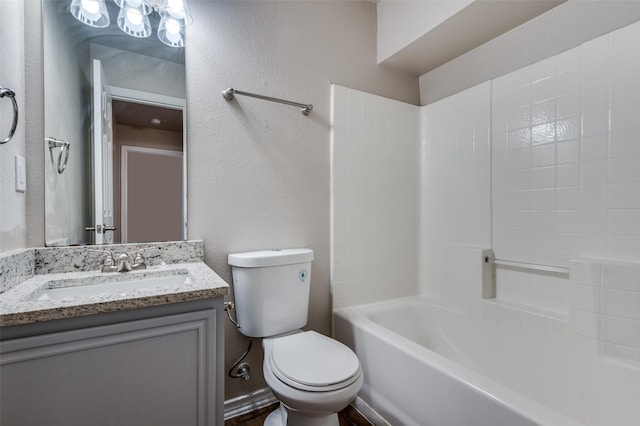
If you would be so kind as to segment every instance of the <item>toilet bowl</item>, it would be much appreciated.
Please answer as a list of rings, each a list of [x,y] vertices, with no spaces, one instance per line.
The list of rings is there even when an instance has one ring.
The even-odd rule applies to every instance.
[[[270,250],[230,254],[228,259],[232,272],[238,330],[247,337],[263,337],[264,361],[263,370],[265,381],[281,404],[279,408],[268,416],[264,424],[268,426],[339,426],[337,413],[346,407],[356,396],[363,384],[362,371],[357,357],[351,349],[339,342],[313,331],[300,331],[307,324],[311,273],[312,249],[296,249]]]
[[[337,413],[345,408],[355,397],[362,387],[363,379],[358,359],[350,349],[341,343],[313,331],[307,331],[281,337],[263,338],[264,358],[263,370],[265,381],[282,405],[279,409],[271,413],[264,425],[271,426],[297,425],[314,426],[339,426]]]

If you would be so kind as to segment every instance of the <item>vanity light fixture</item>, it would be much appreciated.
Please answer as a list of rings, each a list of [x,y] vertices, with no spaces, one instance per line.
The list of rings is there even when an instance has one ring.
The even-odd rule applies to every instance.
[[[117,25],[125,33],[134,37],[143,38],[149,37],[152,32],[151,26],[148,15],[153,11],[151,6],[143,0],[115,0],[115,3],[121,8],[117,18]]]
[[[87,25],[94,27],[103,28],[109,26],[110,21],[105,2],[105,0],[72,0],[70,7],[70,11],[73,16],[81,22]]]
[[[157,31],[157,36],[162,43],[172,47],[183,47],[185,38],[185,26],[193,22],[190,6],[187,0],[113,0],[120,9],[116,21],[119,28],[125,33],[133,37],[146,38],[150,36],[152,31],[149,15],[154,12],[159,14],[160,20]],[[71,0],[70,11],[75,18],[88,25],[101,28],[106,27],[111,23],[104,0]]]

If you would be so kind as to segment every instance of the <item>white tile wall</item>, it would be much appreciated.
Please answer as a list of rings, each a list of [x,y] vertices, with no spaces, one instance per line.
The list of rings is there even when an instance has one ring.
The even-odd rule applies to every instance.
[[[568,267],[570,259],[578,257],[610,258],[630,261],[640,259],[640,118],[640,42],[630,42],[640,34],[640,24],[636,24],[595,39],[576,48],[494,80],[492,88],[492,166],[493,250],[500,258]],[[498,271],[498,298],[564,312],[569,309],[566,294],[572,293],[567,280],[556,278],[552,284],[547,277],[510,271]],[[546,286],[554,291],[538,291]]]
[[[415,294],[417,285],[417,249],[418,181],[418,107],[335,85],[332,88],[333,105],[332,118],[332,261],[331,284],[334,308],[347,306]]]
[[[569,330],[590,338],[597,339],[600,345],[600,353],[606,356],[618,358],[634,363],[640,369],[640,263],[631,263],[592,259],[575,259],[571,261],[570,308]]]
[[[462,261],[466,258],[477,259],[472,256],[458,253],[457,247],[489,247],[491,235],[490,161],[490,112],[489,108],[490,84],[485,83],[433,104],[423,107],[421,111],[421,161],[420,252],[420,291],[448,301],[460,301],[472,297],[481,297],[481,273],[477,276],[475,288],[470,288],[460,275],[465,270]]]

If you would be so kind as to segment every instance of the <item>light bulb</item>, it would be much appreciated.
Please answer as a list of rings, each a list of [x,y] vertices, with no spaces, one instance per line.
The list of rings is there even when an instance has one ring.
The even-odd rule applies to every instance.
[[[129,35],[140,38],[145,38],[150,36],[152,32],[151,24],[147,15],[145,15],[141,7],[135,8],[130,6],[125,0],[124,6],[120,11],[118,15],[117,22],[118,27],[124,32]]]
[[[179,21],[173,18],[162,17],[158,29],[158,37],[161,42],[172,47],[184,47],[184,26],[181,25]]]
[[[142,22],[142,15],[139,10],[132,8],[128,8],[126,14],[127,18],[129,21],[133,26],[139,26]]]
[[[81,0],[81,4],[85,11],[90,14],[93,15],[97,14],[100,10],[100,5],[97,0]]]
[[[168,3],[169,8],[184,10],[183,0],[169,0]]]
[[[180,26],[178,22],[174,19],[173,18],[169,18],[166,22],[166,26],[167,32],[173,35],[178,34],[180,31]]]

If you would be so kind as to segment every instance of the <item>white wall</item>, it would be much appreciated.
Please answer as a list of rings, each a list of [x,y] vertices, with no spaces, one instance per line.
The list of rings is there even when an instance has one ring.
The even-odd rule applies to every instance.
[[[15,91],[20,115],[15,135],[11,141],[0,146],[0,253],[26,246],[26,198],[25,193],[15,192],[14,155],[25,157],[25,88],[24,65],[24,12],[22,2],[17,0],[0,1],[0,14],[3,22],[0,26],[0,45],[2,49],[0,56],[0,85]],[[13,118],[13,112],[12,103],[8,97],[0,99],[0,138],[4,139],[8,134]],[[27,159],[27,167],[35,167],[34,163]]]
[[[417,290],[418,271],[416,253],[418,242],[415,226],[418,212],[418,171],[419,159],[416,155],[418,147],[418,108],[412,105],[335,85],[332,94],[332,197],[331,284],[333,309],[415,294]]]
[[[473,2],[473,0],[409,1],[383,0],[377,3],[377,60],[379,64],[439,25]]]
[[[311,302],[308,327],[326,333],[330,328],[330,121],[330,100],[331,82],[418,104],[417,78],[376,67],[375,4],[367,2],[223,2],[196,1],[191,3],[195,20],[187,29],[186,68],[187,72],[188,186],[188,237],[204,239],[205,261],[230,283],[231,279],[227,258],[229,253],[269,248],[310,247],[316,252],[312,268]],[[297,108],[241,96],[228,103],[220,94],[227,87],[313,104],[313,112],[305,118]],[[261,350],[258,342],[251,353],[252,381],[229,380],[226,389],[226,399],[261,388]],[[247,340],[231,327],[227,327],[226,356],[228,369],[246,348]]]

